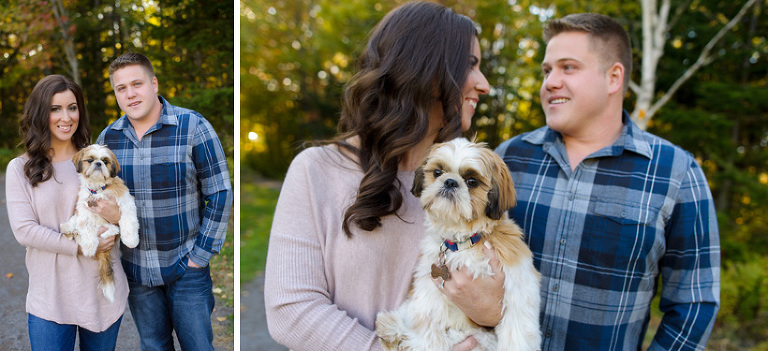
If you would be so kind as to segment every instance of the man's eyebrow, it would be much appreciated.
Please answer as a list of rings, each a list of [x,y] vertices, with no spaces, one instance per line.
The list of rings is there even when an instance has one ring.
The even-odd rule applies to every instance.
[[[133,83],[139,81],[144,81],[141,79],[136,79],[129,81],[130,82],[116,84],[115,87],[121,86],[124,85]]]

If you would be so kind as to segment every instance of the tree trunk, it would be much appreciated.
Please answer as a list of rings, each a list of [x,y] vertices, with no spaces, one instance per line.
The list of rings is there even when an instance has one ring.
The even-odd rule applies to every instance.
[[[657,10],[657,0],[641,0],[643,29],[643,52],[641,70],[641,81],[639,85],[630,82],[630,87],[637,95],[636,105],[631,115],[636,124],[642,129],[646,129],[650,121],[659,109],[669,101],[679,88],[703,66],[711,62],[710,52],[728,30],[741,20],[749,8],[755,4],[758,0],[748,0],[734,17],[725,25],[718,32],[706,45],[693,65],[686,70],[658,100],[654,101],[656,89],[656,72],[659,61],[663,54],[668,25],[670,5],[670,0],[662,0],[661,8]]]
[[[73,38],[68,29],[69,23],[68,16],[60,0],[50,0],[56,21],[60,28],[63,40],[63,45],[69,69],[69,73],[74,82],[81,86],[81,77],[79,67],[79,65],[75,51],[75,46]]]

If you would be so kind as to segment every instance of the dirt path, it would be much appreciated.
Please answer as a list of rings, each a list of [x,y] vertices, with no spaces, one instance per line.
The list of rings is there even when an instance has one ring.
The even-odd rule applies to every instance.
[[[241,351],[287,351],[287,348],[275,342],[269,335],[266,323],[264,300],[264,277],[261,272],[253,281],[243,285],[241,289],[240,300],[241,304],[240,311],[241,320],[240,325],[241,332],[240,337]]]
[[[25,303],[28,284],[28,275],[25,265],[25,249],[15,240],[9,224],[5,198],[5,175],[0,173],[0,319],[3,323],[3,328],[0,328],[0,350],[19,351],[30,350],[27,327],[27,316],[25,310]],[[228,330],[229,320],[219,321],[219,317],[225,317],[233,314],[233,308],[227,307],[217,299],[216,305],[212,318],[214,333],[214,346],[216,350],[234,351],[234,338]],[[116,350],[132,351],[140,349],[138,334],[129,310],[126,308],[119,332]]]

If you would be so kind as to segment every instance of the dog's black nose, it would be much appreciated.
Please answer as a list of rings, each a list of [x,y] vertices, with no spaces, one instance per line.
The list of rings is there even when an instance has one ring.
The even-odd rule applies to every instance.
[[[444,187],[450,189],[458,187],[459,185],[457,181],[453,179],[447,179],[444,183]]]

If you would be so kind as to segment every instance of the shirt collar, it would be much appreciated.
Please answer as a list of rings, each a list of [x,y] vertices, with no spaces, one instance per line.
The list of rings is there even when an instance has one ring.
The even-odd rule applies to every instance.
[[[652,158],[651,148],[649,143],[646,138],[647,133],[639,128],[632,120],[625,109],[622,114],[622,121],[624,125],[621,135],[612,145],[597,152],[591,156],[618,156],[625,150],[633,152],[648,158]],[[522,140],[538,145],[546,145],[553,148],[558,143],[562,144],[561,134],[547,127],[542,127],[524,136]]]

